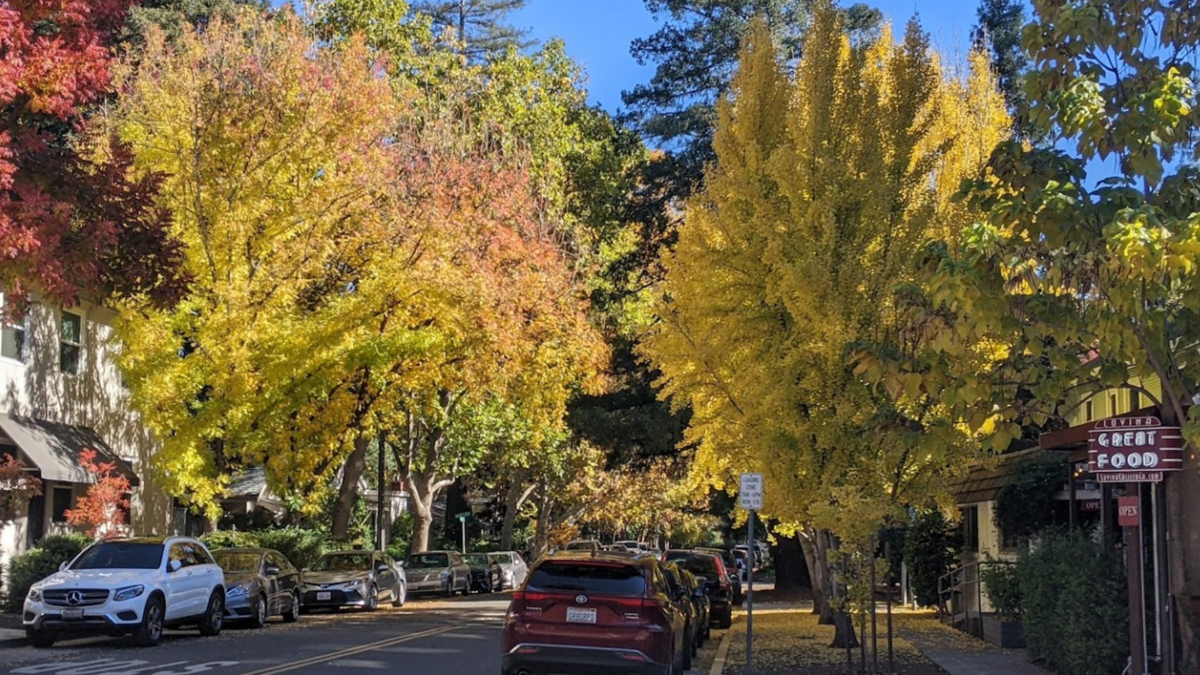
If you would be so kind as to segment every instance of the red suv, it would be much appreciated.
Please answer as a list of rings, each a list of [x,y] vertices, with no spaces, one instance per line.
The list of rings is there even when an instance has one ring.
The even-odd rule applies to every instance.
[[[672,675],[681,672],[688,640],[686,618],[672,598],[668,580],[656,559],[599,551],[563,551],[542,559],[530,573],[523,588],[513,594],[502,637],[502,675],[546,675],[562,673]]]

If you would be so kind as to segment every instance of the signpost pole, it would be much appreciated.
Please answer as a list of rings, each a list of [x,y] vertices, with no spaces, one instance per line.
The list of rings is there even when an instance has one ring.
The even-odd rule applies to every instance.
[[[1125,538],[1127,562],[1127,578],[1130,616],[1130,643],[1131,665],[1129,672],[1135,675],[1141,675],[1146,672],[1143,597],[1142,539],[1140,493],[1140,483],[1131,483],[1126,486],[1132,498],[1123,498],[1120,503],[1119,517],[1122,521]]]
[[[755,511],[750,510],[748,521],[748,543],[749,562],[747,566],[747,592],[746,596],[747,614],[746,649],[747,656],[745,674],[752,675],[753,627],[753,607],[754,599],[753,590],[754,562],[756,551],[754,536]]]

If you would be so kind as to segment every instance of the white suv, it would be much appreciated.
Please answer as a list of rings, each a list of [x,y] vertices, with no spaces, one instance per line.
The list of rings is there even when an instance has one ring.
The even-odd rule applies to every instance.
[[[98,633],[114,635],[131,634],[138,645],[151,646],[159,642],[165,626],[197,625],[202,635],[218,635],[222,628],[225,594],[223,572],[202,542],[186,537],[110,539],[91,545],[57,572],[32,586],[24,602],[23,621],[29,643],[36,647],[50,647],[61,633]]]

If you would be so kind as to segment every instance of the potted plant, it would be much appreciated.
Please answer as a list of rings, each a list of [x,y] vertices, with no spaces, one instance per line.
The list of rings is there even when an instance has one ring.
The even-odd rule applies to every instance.
[[[1008,562],[989,560],[981,565],[981,576],[986,594],[995,612],[982,616],[982,629],[984,640],[1002,648],[1024,648],[1026,644],[1023,629],[1020,622],[1022,602],[1021,592],[1016,565]]]

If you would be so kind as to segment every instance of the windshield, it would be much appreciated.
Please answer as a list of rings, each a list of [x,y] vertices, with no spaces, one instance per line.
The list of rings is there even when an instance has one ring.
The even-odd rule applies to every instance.
[[[638,596],[645,591],[645,581],[640,567],[632,566],[564,561],[543,563],[534,570],[527,584],[528,589],[546,591],[581,591],[605,595]]]
[[[323,572],[327,571],[334,572],[367,571],[371,569],[371,556],[366,554],[335,554],[322,557],[311,567],[311,571]]]
[[[424,568],[445,567],[449,566],[448,556],[443,553],[424,553],[410,555],[407,560],[407,567],[414,568]]]
[[[70,568],[74,570],[107,569],[156,569],[162,563],[164,544],[121,542],[108,542],[94,545],[85,551]]]
[[[704,576],[711,579],[718,577],[718,571],[715,557],[707,556],[695,555],[692,557],[684,558],[676,561],[681,568],[689,571],[698,576]]]
[[[512,563],[512,558],[510,554],[492,554],[492,558],[499,564],[504,565]]]
[[[471,566],[489,566],[489,560],[487,555],[479,554],[472,554],[463,556],[464,561]]]
[[[597,548],[596,542],[591,541],[571,541],[566,547],[567,550],[592,550]]]
[[[251,553],[238,553],[217,551],[212,553],[217,563],[226,573],[251,573],[259,571],[259,567],[260,555]]]

